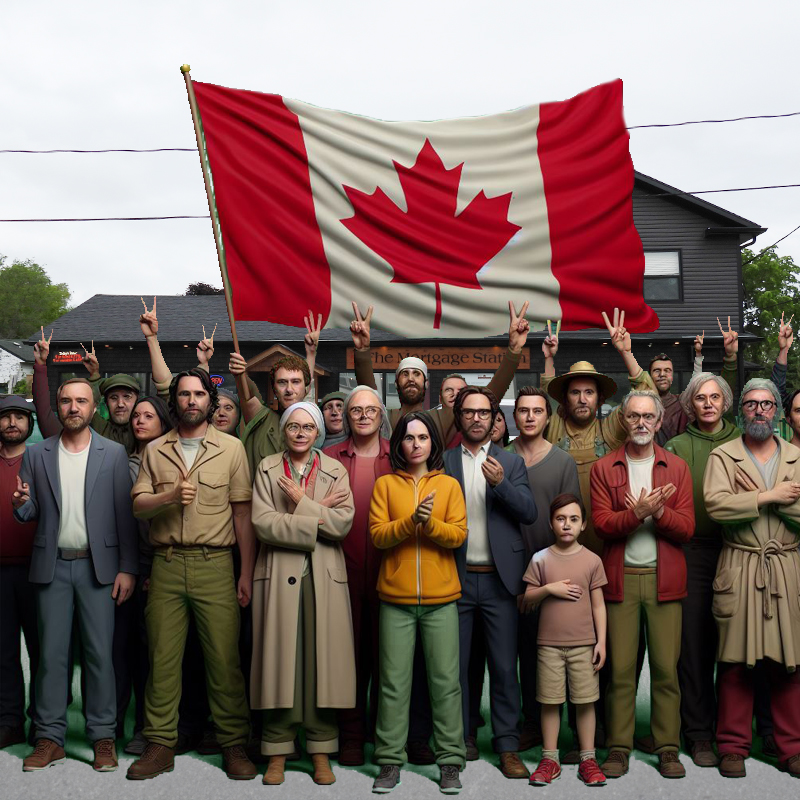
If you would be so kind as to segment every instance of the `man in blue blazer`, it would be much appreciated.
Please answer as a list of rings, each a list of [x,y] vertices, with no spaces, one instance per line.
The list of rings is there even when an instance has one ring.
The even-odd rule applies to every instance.
[[[87,737],[94,743],[94,769],[110,772],[118,767],[114,743],[116,724],[115,678],[112,661],[115,606],[130,598],[138,569],[138,532],[132,512],[131,485],[126,448],[92,432],[89,426],[96,408],[90,383],[80,377],[62,383],[57,396],[58,413],[63,432],[26,449],[12,500],[18,522],[38,521],[28,579],[37,586],[37,613],[41,651],[36,680],[36,743],[33,753],[23,760],[23,771],[36,771],[64,761],[69,671],[68,658],[74,607],[77,611],[85,655],[86,687],[85,708]]]
[[[500,754],[500,769],[507,778],[527,778],[529,774],[518,754],[519,740],[520,694],[517,669],[518,597],[524,593],[523,575],[527,565],[526,550],[519,526],[534,523],[537,513],[523,459],[498,447],[490,441],[490,431],[498,410],[498,400],[486,387],[466,387],[459,392],[454,408],[456,425],[462,436],[462,445],[444,452],[445,471],[460,482],[466,501],[468,533],[467,541],[454,552],[463,595],[458,601],[460,638],[460,666],[464,723],[470,749],[475,753],[475,744],[468,735],[470,715],[469,667],[474,619],[477,612],[481,614],[485,634],[490,676],[490,705],[494,750]]]

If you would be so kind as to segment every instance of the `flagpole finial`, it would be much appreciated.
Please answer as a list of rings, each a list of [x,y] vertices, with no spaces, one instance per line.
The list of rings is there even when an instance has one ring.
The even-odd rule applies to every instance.
[[[181,73],[185,74],[189,73],[191,68],[188,64],[183,64],[180,68]]]

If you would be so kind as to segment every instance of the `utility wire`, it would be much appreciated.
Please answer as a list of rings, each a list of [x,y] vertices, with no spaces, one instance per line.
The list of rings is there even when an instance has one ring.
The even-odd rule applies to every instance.
[[[38,150],[16,149],[0,149],[0,153],[37,154],[72,153],[86,154],[97,153],[143,153],[166,152],[196,152],[196,148],[155,148],[145,149],[123,148],[110,148],[108,149],[60,149]],[[781,114],[744,116],[736,118],[697,120],[670,123],[650,124],[630,126],[626,130],[634,130],[650,128],[662,128],[701,124],[714,124],[736,122],[746,120],[788,118],[786,117],[800,116],[800,111]]]
[[[800,229],[800,224],[796,228],[791,231],[771,245],[763,249],[758,253],[753,256],[746,261],[742,262],[742,266],[746,266],[754,261],[759,258],[768,251],[787,238]]]

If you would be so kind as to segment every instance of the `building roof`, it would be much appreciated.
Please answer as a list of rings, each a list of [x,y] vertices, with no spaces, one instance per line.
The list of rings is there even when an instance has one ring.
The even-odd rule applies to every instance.
[[[24,362],[34,362],[34,350],[32,346],[24,344],[22,339],[18,340],[14,340],[0,339],[0,349],[1,349],[17,357]]]

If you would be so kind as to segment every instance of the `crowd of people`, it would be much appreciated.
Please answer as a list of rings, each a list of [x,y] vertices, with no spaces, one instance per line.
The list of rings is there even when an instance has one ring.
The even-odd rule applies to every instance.
[[[600,409],[619,390],[614,380],[583,360],[557,375],[558,331],[548,324],[541,385],[520,387],[513,410],[519,436],[511,442],[499,401],[510,388],[528,336],[527,306],[510,305],[509,348],[488,386],[471,386],[456,373],[443,380],[438,408],[424,410],[429,368],[418,358],[404,358],[395,371],[400,407],[386,410],[369,357],[372,310],[353,309],[356,388],[315,399],[312,378],[322,322],[308,311],[304,358],[283,356],[269,373],[277,410],[265,404],[239,353],[230,355],[229,371],[248,387],[246,400],[216,387],[208,374],[214,333],[198,342],[198,367],[173,375],[160,352],[156,300],[139,318],[151,358],[156,396],[144,396],[131,375],[102,376],[94,348],[84,350],[87,376],[64,380],[50,409],[45,331],[35,346],[34,406],[44,441],[26,447],[34,420],[24,397],[0,399],[0,645],[0,747],[30,742],[22,770],[34,772],[64,761],[73,659],[81,663],[83,713],[97,771],[113,771],[131,702],[135,709],[127,778],[148,780],[173,769],[176,754],[220,752],[229,779],[253,780],[265,758],[264,785],[283,784],[287,762],[308,753],[317,785],[336,781],[330,765],[363,766],[366,743],[374,743],[375,794],[395,789],[405,763],[439,765],[441,792],[458,793],[466,761],[477,760],[484,678],[488,663],[491,740],[504,777],[547,786],[571,763],[587,786],[625,775],[633,749],[655,754],[663,778],[682,778],[681,747],[699,767],[717,767],[724,777],[745,777],[755,717],[764,752],[794,778],[800,774],[800,392],[785,387],[793,327],[782,319],[773,380],[751,379],[741,390],[735,416],[738,336],[727,324],[722,375],[702,370],[703,335],[696,337],[694,374],[683,392],[674,394],[672,360],[659,353],[644,370],[633,355],[622,312],[603,319],[628,373],[630,391],[607,416]],[[650,663],[650,735],[634,739],[636,693],[644,658]],[[561,754],[558,742],[564,704],[574,745]],[[32,677],[27,710],[20,649],[24,636]],[[541,758],[531,774],[521,754],[541,745]],[[783,412],[793,435],[790,443],[773,432]]]

